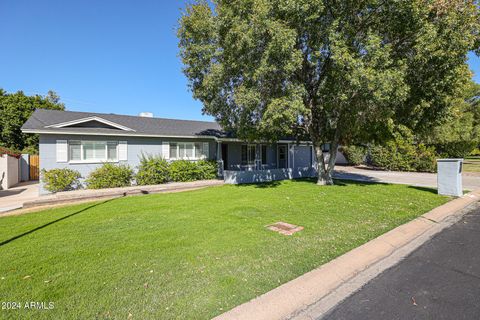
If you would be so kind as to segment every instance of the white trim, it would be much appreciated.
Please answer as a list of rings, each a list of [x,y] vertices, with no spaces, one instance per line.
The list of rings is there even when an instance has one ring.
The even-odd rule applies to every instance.
[[[136,131],[132,129],[125,126],[120,125],[116,123],[96,116],[91,116],[93,117],[89,117],[75,120],[46,126],[45,128],[60,128],[67,127],[72,125],[79,124],[92,121],[96,121],[113,127],[122,130],[127,131],[131,131],[135,132]]]
[[[209,143],[207,142],[184,141],[183,141],[172,141],[174,142],[169,142],[169,151],[170,153],[170,148],[172,144],[176,144],[176,157],[169,157],[169,159],[174,160],[189,160],[193,161],[204,160],[209,158]],[[183,156],[185,157],[180,157],[180,145],[183,144],[184,146],[185,154],[186,152],[186,145],[188,144],[192,144],[193,148],[192,149],[193,153],[193,157]],[[199,157],[196,156],[197,150],[196,144],[201,144],[201,146],[203,154]],[[206,153],[203,149],[206,145],[207,146]]]
[[[80,135],[103,136],[109,136],[122,137],[126,136],[130,137],[144,137],[165,138],[169,138],[190,139],[208,139],[217,140],[217,138],[212,136],[186,136],[164,135],[143,134],[129,133],[106,133],[94,132],[62,131],[35,130],[25,129],[21,131],[24,133],[48,134],[63,135]]]
[[[70,164],[85,164],[102,163],[106,162],[113,163],[119,163],[119,146],[121,141],[117,141],[95,140],[64,140],[68,142],[67,143],[67,162]],[[84,143],[105,143],[105,159],[91,159],[87,160],[83,159],[84,157]],[[80,152],[81,160],[70,160],[70,141],[76,141],[80,142]],[[116,143],[116,159],[108,159],[108,146],[109,142],[112,143]]]
[[[68,141],[66,140],[56,140],[56,162],[59,163],[68,162],[69,156],[69,150]]]
[[[126,141],[118,141],[117,148],[117,160],[120,161],[128,161],[128,142]],[[108,142],[107,143],[108,145]],[[108,158],[108,155],[107,156]]]
[[[213,136],[208,136],[200,135],[192,136],[170,135],[151,134],[131,133],[113,133],[89,132],[67,131],[55,131],[39,129],[22,129],[22,133],[48,134],[65,135],[63,134],[74,135],[82,135],[105,136],[123,136],[144,137],[167,138],[192,139],[210,139],[219,142],[238,142],[245,143],[245,140],[233,138],[220,138]],[[296,140],[279,140],[274,143],[296,143]],[[313,144],[309,141],[299,141],[299,144]],[[264,140],[263,143],[267,143]]]

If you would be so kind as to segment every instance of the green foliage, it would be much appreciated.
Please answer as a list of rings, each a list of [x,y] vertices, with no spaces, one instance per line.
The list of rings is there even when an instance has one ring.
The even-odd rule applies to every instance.
[[[388,170],[403,171],[415,171],[434,172],[436,169],[436,155],[434,148],[415,143],[413,134],[406,126],[397,126],[392,134],[393,138],[382,145],[378,145],[371,147],[368,157],[370,165]]]
[[[479,9],[475,1],[426,1],[422,0],[404,1],[341,1],[331,2],[306,0],[286,1],[213,1],[199,0],[188,6],[181,19],[178,31],[180,54],[193,96],[204,104],[204,112],[215,117],[225,129],[233,130],[239,137],[249,140],[260,139],[274,140],[285,135],[308,135],[317,148],[324,143],[331,143],[330,150],[334,151],[339,143],[380,141],[388,130],[388,119],[413,129],[415,133],[426,132],[447,118],[453,104],[470,77],[466,56],[469,50],[477,49],[479,41]]]
[[[215,179],[217,176],[217,164],[215,161],[211,160],[209,161],[205,160],[201,160],[196,163],[196,165],[198,169],[198,175],[197,179],[200,180],[208,180]]]
[[[435,147],[437,152],[443,157],[454,158],[461,158],[466,156],[472,152],[480,143],[480,106],[478,103],[478,98],[480,91],[480,85],[472,81],[465,86],[463,97],[456,99],[452,102],[453,106],[447,119],[441,125],[437,126],[432,130],[419,136],[425,143]]]
[[[183,182],[199,180],[201,173],[198,167],[195,162],[190,161],[186,160],[178,160],[171,163],[169,167],[169,175],[171,180],[175,182]]]
[[[38,149],[38,135],[34,134],[26,134],[21,132],[22,125],[26,122],[35,109],[44,109],[65,110],[64,104],[59,102],[59,97],[53,91],[49,91],[46,97],[38,95],[26,96],[21,90],[16,93],[9,94],[0,88],[0,146],[21,150],[28,147]]]
[[[38,146],[36,145],[29,145],[22,149],[21,153],[25,154],[36,155],[39,153]]]
[[[190,161],[186,160],[178,160],[170,163],[169,170],[169,175],[171,180],[177,182],[184,182],[189,181],[202,180],[215,179],[217,175],[217,165],[215,161],[210,161],[202,160],[195,162]]]
[[[81,187],[80,181],[81,175],[78,171],[66,168],[61,169],[55,169],[47,170],[43,169],[41,172],[41,178],[45,189],[51,192],[71,191],[77,189]]]
[[[159,156],[145,155],[142,154],[138,171],[136,175],[136,180],[138,185],[152,185],[164,183],[168,182],[169,178],[169,164],[166,160]]]
[[[477,148],[473,150],[470,154],[470,156],[480,156],[480,148]]]
[[[89,177],[86,179],[87,187],[90,189],[97,189],[108,188],[123,187],[130,186],[133,178],[133,171],[130,166],[121,164],[117,165],[110,163],[105,163],[100,167],[99,167],[90,173]]]
[[[342,152],[349,164],[354,165],[359,165],[364,163],[366,158],[367,153],[367,149],[365,147],[361,146],[352,145],[350,146],[343,146],[340,151]]]

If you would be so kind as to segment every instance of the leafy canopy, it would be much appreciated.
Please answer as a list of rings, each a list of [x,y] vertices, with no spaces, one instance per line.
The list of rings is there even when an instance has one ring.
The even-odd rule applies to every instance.
[[[475,0],[360,0],[333,1],[327,0],[253,0],[236,1],[218,0],[211,3],[200,0],[186,8],[178,30],[180,53],[193,95],[203,103],[205,113],[212,115],[226,128],[235,131],[239,137],[250,140],[261,139],[273,140],[283,135],[308,136],[319,151],[321,143],[331,143],[331,150],[336,150],[337,143],[347,143],[352,140],[380,140],[391,125],[391,121],[408,126],[416,132],[428,130],[448,117],[452,101],[458,96],[470,77],[465,53],[478,47],[478,8]],[[317,152],[320,172],[333,170],[334,160],[326,168],[322,152]]]
[[[65,110],[64,104],[60,102],[60,98],[55,92],[51,91],[44,97],[39,95],[27,96],[21,91],[9,94],[0,88],[0,146],[16,150],[27,150],[31,152],[38,150],[38,135],[32,134],[26,134],[21,132],[22,126],[36,109],[44,109]]]

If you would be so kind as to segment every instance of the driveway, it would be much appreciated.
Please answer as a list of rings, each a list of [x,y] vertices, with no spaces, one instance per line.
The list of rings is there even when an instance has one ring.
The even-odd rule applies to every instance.
[[[367,168],[346,166],[336,166],[334,176],[335,178],[344,179],[364,181],[392,183],[404,184],[427,187],[437,187],[437,175],[433,173],[402,172],[394,171],[388,171],[372,170]],[[475,190],[480,188],[480,174],[476,173],[463,173],[462,177],[464,189],[471,190]]]
[[[22,182],[14,187],[7,190],[0,190],[0,213],[20,208],[22,208],[24,202],[25,202],[37,199],[39,197],[38,182],[36,181],[30,181],[26,182]]]
[[[457,223],[443,231],[419,248],[397,265],[387,270],[371,281],[361,289],[338,305],[322,319],[367,319],[371,320],[382,319],[480,319],[480,256],[479,252],[480,234],[480,211],[477,207]]]

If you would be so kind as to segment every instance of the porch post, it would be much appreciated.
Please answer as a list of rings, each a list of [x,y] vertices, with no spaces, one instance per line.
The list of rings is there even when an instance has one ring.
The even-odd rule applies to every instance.
[[[255,169],[257,170],[261,170],[261,144],[256,143],[258,144],[256,144],[255,164]]]
[[[219,140],[217,143],[217,173],[219,177],[223,177],[224,175],[224,166],[222,158],[222,144]]]

